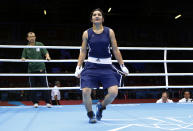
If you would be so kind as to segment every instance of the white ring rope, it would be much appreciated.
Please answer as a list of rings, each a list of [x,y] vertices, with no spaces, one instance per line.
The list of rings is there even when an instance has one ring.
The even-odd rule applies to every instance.
[[[164,62],[169,63],[193,63],[193,60],[122,60],[126,63],[166,63]],[[57,60],[37,60],[27,59],[24,61],[23,61],[20,59],[0,59],[0,62],[53,62],[57,63],[64,62],[78,62],[78,61],[77,59],[73,59]],[[116,60],[112,60],[112,62],[119,62]],[[83,61],[86,62],[87,62],[87,60]]]
[[[193,85],[189,85],[183,86],[175,85],[177,86],[131,86],[119,87],[119,89],[159,89],[172,88],[176,88],[174,89],[181,88],[193,88]],[[13,88],[0,88],[0,91],[13,91],[28,90],[54,90],[54,88],[42,87],[29,87],[31,88],[27,87],[18,88],[14,87],[16,88],[11,87]],[[63,90],[67,90],[82,89],[79,87],[59,87],[56,89]],[[100,89],[103,89],[101,86]]]
[[[168,50],[186,50],[193,51],[193,48],[185,47],[117,47],[121,50],[163,50],[161,51]],[[35,46],[19,45],[0,45],[0,48],[40,48],[55,49],[79,49],[82,47],[78,46]]]
[[[34,74],[26,73],[0,73],[0,76],[76,76],[73,74],[65,74],[59,73],[61,74],[49,73],[45,74],[39,73],[32,73]],[[130,73],[126,76],[193,76],[193,73]]]
[[[62,62],[78,62],[78,60],[77,59],[73,59],[61,60],[39,60],[35,59],[37,60],[27,59],[24,61],[23,61],[20,59],[0,59],[0,62],[56,62],[54,63],[59,62],[57,63]]]
[[[35,46],[21,45],[0,45],[0,48],[40,48],[55,49],[79,49],[82,47],[78,46]]]

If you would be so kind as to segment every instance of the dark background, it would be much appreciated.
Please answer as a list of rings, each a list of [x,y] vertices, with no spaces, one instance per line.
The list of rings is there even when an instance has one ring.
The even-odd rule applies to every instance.
[[[105,20],[104,25],[112,28],[115,32],[118,43],[119,46],[150,47],[193,47],[193,2],[189,1],[166,0],[121,0],[117,1],[109,0],[94,0],[90,1],[82,0],[4,0],[0,2],[0,45],[27,45],[26,34],[30,31],[36,32],[37,41],[42,41],[45,45],[64,46],[80,46],[82,33],[84,31],[92,26],[89,15],[91,11],[96,8],[101,8],[105,14]],[[131,63],[126,65],[132,73],[164,73],[163,64],[157,64]],[[156,59],[163,59],[163,51],[122,51],[123,59]],[[164,77],[129,77],[125,79],[125,86],[132,85],[138,86],[149,85],[165,85]],[[47,69],[48,73],[73,73],[77,63],[59,63],[47,63]],[[0,87],[23,87],[28,86],[28,77],[0,77]],[[0,62],[0,73],[26,73],[27,69],[27,65],[23,63],[4,63]],[[52,59],[77,59],[78,57],[79,51],[65,50],[53,50],[49,50]],[[20,59],[21,55],[22,49],[0,49],[0,59]],[[178,64],[174,63],[172,64],[168,64],[168,70],[170,73],[175,72],[193,72],[192,63]],[[168,51],[168,59],[193,59],[193,51]],[[49,81],[52,86],[55,80],[59,80],[62,82],[62,86],[78,86],[79,82],[76,78],[56,77],[49,77]],[[192,85],[192,77],[169,77],[169,85]],[[174,18],[179,14],[183,15],[178,19]],[[44,10],[46,10],[48,14],[44,15]],[[108,13],[110,7],[113,9]],[[130,98],[136,98],[135,95]],[[177,95],[173,97],[180,97]]]
[[[115,30],[116,36],[118,41],[124,43],[120,43],[120,46],[124,45],[155,46],[192,46],[192,38],[193,6],[193,2],[189,1],[163,0],[144,0],[130,1],[121,0],[117,1],[109,0],[94,0],[90,1],[78,0],[11,0],[4,0],[0,2],[0,35],[1,43],[7,43],[16,42],[18,43],[24,41],[27,32],[32,31],[36,32],[38,40],[45,42],[48,45],[80,45],[82,32],[91,26],[89,17],[92,10],[96,8],[101,8],[105,14],[105,21],[104,25],[110,27]],[[173,19],[179,14],[183,15],[178,20]],[[113,8],[109,14],[108,11],[109,7]],[[47,11],[47,16],[42,12],[45,10]]]

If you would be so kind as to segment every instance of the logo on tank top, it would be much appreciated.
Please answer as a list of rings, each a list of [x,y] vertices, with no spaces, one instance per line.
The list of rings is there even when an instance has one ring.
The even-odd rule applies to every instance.
[[[96,61],[99,62],[100,62],[100,59],[98,57]]]
[[[36,52],[39,52],[40,50],[40,48],[36,48]]]
[[[93,33],[91,37],[93,38],[95,35]]]

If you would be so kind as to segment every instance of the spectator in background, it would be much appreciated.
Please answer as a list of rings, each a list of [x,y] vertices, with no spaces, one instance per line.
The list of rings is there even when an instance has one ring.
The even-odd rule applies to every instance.
[[[192,102],[192,99],[190,97],[191,95],[189,91],[185,91],[184,94],[184,99],[183,97],[180,101],[179,99],[179,103],[188,103]]]
[[[169,95],[168,92],[164,92],[163,91],[162,96],[159,100],[158,99],[156,103],[173,103],[173,101],[169,99]]]
[[[49,60],[51,59],[48,50],[44,48],[24,48],[22,54],[22,61],[24,61],[27,59],[31,59],[42,60],[44,59]],[[30,87],[49,87],[48,83],[47,76],[31,76],[30,75],[29,80]],[[40,73],[45,74],[46,72],[46,68],[45,63],[41,62],[29,62],[28,65],[28,73]],[[36,41],[36,36],[34,32],[31,32],[27,33],[28,46],[44,46],[44,44]],[[51,107],[50,100],[50,91],[45,90],[47,91],[42,91],[42,93],[44,97],[46,104],[46,105],[49,109]],[[35,108],[39,107],[38,106],[39,101],[37,96],[38,94],[38,92],[36,91],[32,91],[32,101],[34,105]]]
[[[56,80],[55,85],[52,90],[51,92],[52,104],[53,105],[60,105],[60,102],[59,102],[61,98],[60,92],[58,88],[59,87],[61,87],[61,85],[60,81],[57,81]]]

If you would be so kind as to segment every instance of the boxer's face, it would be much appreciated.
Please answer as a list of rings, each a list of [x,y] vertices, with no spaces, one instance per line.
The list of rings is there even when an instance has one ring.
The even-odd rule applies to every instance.
[[[102,13],[99,11],[94,11],[92,15],[91,23],[92,22],[94,24],[101,24],[105,21],[104,20]]]

